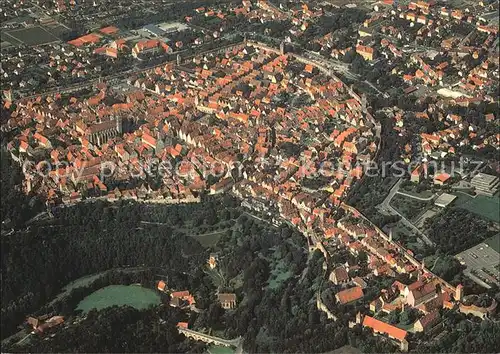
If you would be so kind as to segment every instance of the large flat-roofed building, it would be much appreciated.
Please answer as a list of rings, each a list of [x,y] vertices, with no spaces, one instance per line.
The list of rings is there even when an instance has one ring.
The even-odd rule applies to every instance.
[[[489,239],[460,253],[455,256],[461,263],[467,267],[463,273],[482,286],[490,289],[490,284],[500,285],[500,267],[499,263],[500,255],[499,236],[497,235]]]
[[[165,31],[160,28],[156,25],[152,24],[149,24],[145,26],[144,25],[143,29],[151,34],[156,37],[161,37],[165,35]]]
[[[442,193],[435,201],[434,203],[435,205],[440,207],[445,208],[456,199],[456,196],[451,194],[446,193]]]
[[[489,196],[493,196],[498,191],[499,185],[499,178],[495,176],[482,173],[479,173],[471,179],[471,184],[475,189],[477,193],[484,194]]]
[[[179,32],[186,30],[189,27],[184,24],[179,22],[164,22],[166,23],[161,23],[156,26],[158,27],[166,33],[170,33],[178,31]]]

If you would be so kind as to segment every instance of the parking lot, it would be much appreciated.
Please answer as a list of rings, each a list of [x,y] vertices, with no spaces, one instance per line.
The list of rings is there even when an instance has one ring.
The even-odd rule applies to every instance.
[[[495,283],[500,286],[499,270],[500,258],[500,254],[486,243],[481,243],[473,247],[456,255],[456,258],[463,264],[467,266],[467,270],[481,279],[489,283]]]

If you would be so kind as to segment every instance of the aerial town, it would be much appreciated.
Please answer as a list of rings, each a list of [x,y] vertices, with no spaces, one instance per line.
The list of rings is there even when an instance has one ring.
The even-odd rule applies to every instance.
[[[451,313],[462,314],[475,321],[498,321],[497,306],[500,267],[499,216],[500,139],[498,113],[499,50],[498,1],[462,2],[460,6],[448,1],[338,1],[324,2],[251,0],[175,6],[160,0],[123,3],[88,1],[41,0],[25,2],[8,1],[2,12],[2,134],[6,135],[5,150],[22,171],[21,192],[39,198],[48,212],[82,203],[130,201],[138,203],[179,205],[203,203],[207,198],[228,194],[237,198],[248,212],[275,225],[287,224],[305,236],[310,253],[321,251],[326,282],[334,301],[317,292],[315,307],[333,323],[345,316],[329,303],[357,305],[348,322],[349,330],[368,329],[377,337],[392,344],[395,351],[412,351],[423,342],[439,342],[449,332],[445,319]],[[157,282],[157,291],[170,296],[170,306],[189,312],[200,312],[189,289],[169,289],[166,278]],[[230,291],[215,295],[225,312],[237,309],[242,299]],[[190,329],[187,322],[178,322],[179,333],[198,341],[216,340]],[[439,269],[447,258],[464,269],[462,279]],[[55,327],[64,321],[60,316],[41,325],[35,317],[28,321],[35,330]],[[460,240],[451,241],[461,226],[460,218],[471,226]],[[366,294],[387,277],[392,280],[367,301]],[[218,269],[218,255],[213,254],[204,268]],[[221,345],[239,347],[229,339]],[[339,253],[350,259],[339,263]],[[173,8],[168,12],[158,10],[165,6]],[[470,293],[470,286],[483,290]]]

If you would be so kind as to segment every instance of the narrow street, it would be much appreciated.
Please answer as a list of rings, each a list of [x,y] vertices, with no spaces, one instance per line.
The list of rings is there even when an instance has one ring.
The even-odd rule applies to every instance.
[[[430,246],[435,246],[435,244],[409,220],[390,205],[390,203],[393,198],[398,192],[400,185],[403,180],[399,179],[396,183],[391,189],[389,193],[385,199],[377,208],[382,214],[389,215],[397,215],[401,218],[400,222],[410,229],[414,231],[422,240]]]

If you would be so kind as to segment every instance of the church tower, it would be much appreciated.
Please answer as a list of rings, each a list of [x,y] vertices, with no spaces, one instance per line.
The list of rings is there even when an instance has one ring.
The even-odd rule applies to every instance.
[[[462,284],[458,284],[460,285],[457,285],[455,295],[455,300],[458,301],[462,301],[463,299],[463,288]]]
[[[122,126],[122,120],[121,116],[117,116],[116,119],[116,132],[117,130],[118,134],[122,134],[123,127]]]
[[[366,113],[367,109],[367,99],[365,94],[362,94],[361,97],[361,102],[362,112],[365,113]]]

